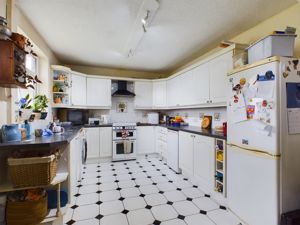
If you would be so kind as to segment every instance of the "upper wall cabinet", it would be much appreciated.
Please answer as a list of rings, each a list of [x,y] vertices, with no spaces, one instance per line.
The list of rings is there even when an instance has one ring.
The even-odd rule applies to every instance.
[[[152,81],[136,81],[135,84],[135,93],[136,95],[134,99],[135,104],[135,108],[140,109],[151,109],[153,105],[153,88]]]
[[[71,105],[74,106],[85,106],[86,104],[87,99],[86,90],[86,83],[87,81],[86,76],[77,74],[72,74],[71,77]]]
[[[156,108],[162,108],[166,107],[167,101],[167,84],[165,80],[161,81],[154,81],[153,84],[153,107]]]
[[[210,76],[209,80],[210,98],[210,103],[219,103],[226,102],[226,88],[227,74],[233,67],[232,51],[229,52],[224,54],[211,60],[209,63],[209,72]]]
[[[87,85],[86,83],[87,89],[87,107],[93,107],[110,108],[111,106],[111,81],[110,79],[106,79],[93,77],[87,77]]]

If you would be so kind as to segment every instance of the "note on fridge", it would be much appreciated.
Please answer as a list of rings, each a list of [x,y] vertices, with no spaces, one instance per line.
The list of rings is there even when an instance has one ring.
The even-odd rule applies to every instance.
[[[231,101],[231,105],[230,110],[231,110],[232,122],[235,123],[236,123],[248,120],[247,119],[247,111],[245,103],[244,96],[241,94],[234,96]]]
[[[257,98],[268,99],[273,99],[274,94],[274,90],[276,83],[275,81],[271,80],[269,81],[257,81],[257,91],[256,96]]]

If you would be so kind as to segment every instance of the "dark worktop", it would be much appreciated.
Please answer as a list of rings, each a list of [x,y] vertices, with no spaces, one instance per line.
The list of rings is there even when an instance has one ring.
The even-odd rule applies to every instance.
[[[42,148],[40,149],[49,148],[58,148],[66,145],[70,143],[72,139],[76,136],[82,127],[83,126],[73,126],[75,127],[65,128],[65,133],[58,135],[47,136],[41,137],[36,137],[32,135],[30,140],[17,141],[15,142],[0,143],[0,150],[23,149],[30,149],[35,148],[33,149]]]
[[[165,127],[165,128],[177,131],[182,131],[191,133],[195,134],[200,135],[226,140],[227,138],[223,133],[219,132],[217,132],[213,129],[202,129],[201,127],[195,126],[184,126],[176,127],[168,125],[163,124],[159,124],[155,125],[146,123],[139,123],[136,125],[141,126],[158,126]]]
[[[101,127],[112,127],[112,123],[107,123],[109,124],[105,124],[93,125],[87,124],[83,125],[84,128],[88,128]]]

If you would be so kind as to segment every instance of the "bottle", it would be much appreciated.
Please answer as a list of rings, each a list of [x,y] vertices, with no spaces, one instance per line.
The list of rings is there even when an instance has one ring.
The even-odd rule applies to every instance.
[[[24,123],[24,127],[26,130],[26,137],[27,139],[30,138],[31,134],[31,127],[29,123],[28,124],[28,120],[25,120]]]

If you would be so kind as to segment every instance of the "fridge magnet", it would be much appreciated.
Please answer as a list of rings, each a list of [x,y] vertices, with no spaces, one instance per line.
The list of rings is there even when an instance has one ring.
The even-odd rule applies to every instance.
[[[291,65],[291,61],[289,59],[288,64]]]
[[[117,111],[118,113],[122,113],[127,112],[127,104],[124,102],[121,102],[117,103]]]
[[[287,71],[284,71],[283,74],[282,74],[284,78],[287,78],[289,74]]]
[[[247,119],[253,119],[253,117],[255,113],[255,105],[247,105]]]
[[[289,66],[287,66],[286,69],[288,72],[291,72],[291,70]]]
[[[234,86],[232,90],[236,92],[236,94],[240,94],[241,92],[242,86],[239,84],[238,84]]]
[[[236,95],[234,95],[233,99],[234,97],[234,103],[238,103],[239,97]]]
[[[300,71],[297,71],[297,75],[300,76]]]
[[[242,85],[242,86],[246,84],[246,78],[241,78],[240,81],[240,85]]]
[[[273,128],[271,125],[266,125],[268,126],[265,126],[264,130],[268,132],[268,136],[271,137],[272,136],[272,132]]]
[[[266,100],[263,100],[262,102],[262,106],[265,107],[267,107],[268,103]]]
[[[293,63],[294,70],[297,70],[297,65],[298,67],[299,60],[294,60],[292,61]]]

